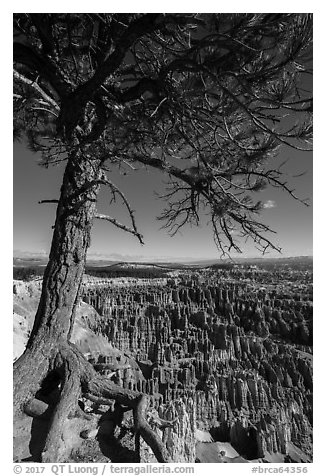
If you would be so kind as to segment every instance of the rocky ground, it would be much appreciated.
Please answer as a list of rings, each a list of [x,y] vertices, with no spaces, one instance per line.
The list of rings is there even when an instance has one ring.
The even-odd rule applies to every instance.
[[[184,273],[169,280],[150,282],[124,280],[96,283],[94,279],[85,280],[83,301],[79,307],[72,338],[98,370],[122,386],[148,393],[151,397],[149,420],[160,434],[175,462],[228,462],[268,461],[273,462],[312,461],[312,309],[311,284],[306,274],[276,275],[272,273],[250,273],[255,276],[205,271],[201,273]],[[118,433],[109,437],[105,432],[94,440],[78,438],[71,458],[75,461],[108,460],[135,461],[134,443],[132,426],[126,414]],[[16,281],[14,285],[14,321],[15,359],[23,351],[33,319],[40,290],[40,282],[23,283]],[[143,461],[150,461],[154,458],[149,448],[142,444],[141,457]],[[92,414],[109,410],[94,408],[90,402],[84,401],[84,410]],[[157,420],[170,422],[166,428],[158,429]]]

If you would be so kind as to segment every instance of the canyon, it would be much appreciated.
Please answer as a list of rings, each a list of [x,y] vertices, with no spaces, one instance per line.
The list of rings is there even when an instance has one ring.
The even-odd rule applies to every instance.
[[[312,270],[296,265],[282,266],[246,265],[225,267],[212,266],[167,271],[163,278],[129,278],[127,268],[125,277],[114,278],[85,275],[81,302],[79,306],[71,339],[98,371],[122,387],[148,394],[150,402],[147,414],[148,422],[161,437],[174,462],[186,462],[308,462],[312,461],[312,316]],[[14,314],[15,360],[23,351],[32,323],[42,280],[14,281]],[[126,412],[112,435],[128,448],[128,461],[133,461],[132,427],[130,412]],[[85,413],[110,414],[110,408],[83,399],[81,406]],[[142,463],[156,461],[149,447],[141,440],[139,452]],[[102,438],[109,434],[102,421]],[[85,438],[79,441],[79,445],[86,445]],[[121,462],[126,460],[122,451]]]

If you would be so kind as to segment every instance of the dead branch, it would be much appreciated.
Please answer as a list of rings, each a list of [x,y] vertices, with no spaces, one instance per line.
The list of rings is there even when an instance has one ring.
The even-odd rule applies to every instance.
[[[94,216],[94,218],[108,221],[118,228],[119,228],[137,237],[140,243],[144,245],[143,237],[140,233],[129,227],[119,222],[114,218],[110,216],[102,214],[96,213]]]
[[[134,213],[134,210],[132,210],[131,206],[124,193],[111,181],[106,177],[103,177],[97,182],[109,186],[113,194],[113,197],[116,193],[117,194],[119,195],[128,211],[132,224],[134,234],[139,238],[141,236],[141,239],[143,238],[140,234],[137,229]],[[140,241],[143,244],[141,240]]]
[[[60,111],[60,108],[56,101],[45,92],[38,84],[38,83],[27,78],[16,70],[14,70],[13,73],[15,79],[31,87],[40,95],[41,95],[46,102],[54,107],[56,111]]]
[[[59,203],[59,200],[57,199],[44,199],[46,200],[42,200],[38,201],[38,204],[53,203]]]

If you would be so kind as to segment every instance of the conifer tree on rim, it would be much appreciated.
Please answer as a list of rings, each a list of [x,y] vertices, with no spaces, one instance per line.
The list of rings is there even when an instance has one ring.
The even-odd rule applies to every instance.
[[[303,86],[311,70],[312,15],[307,14],[39,14],[14,14],[14,138],[24,136],[33,150],[42,152],[44,166],[66,161],[60,196],[41,202],[58,202],[50,254],[34,324],[25,352],[14,364],[14,398],[15,420],[32,407],[46,377],[55,374],[61,382],[59,398],[53,410],[47,436],[41,456],[42,462],[58,462],[67,458],[67,449],[62,434],[64,421],[76,410],[80,394],[94,400],[116,399],[117,404],[133,409],[136,432],[152,449],[159,463],[171,461],[168,450],[146,420],[147,395],[119,387],[97,373],[74,345],[69,342],[94,220],[103,220],[136,237],[142,244],[144,239],[137,225],[134,211],[125,193],[111,181],[110,172],[117,167],[125,174],[146,166],[157,169],[168,179],[166,194],[161,198],[168,203],[160,218],[173,236],[185,224],[198,224],[202,215],[209,216],[217,248],[224,254],[242,249],[236,236],[252,239],[260,250],[278,249],[270,239],[270,228],[258,219],[262,204],[254,195],[268,185],[278,187],[298,199],[284,178],[281,169],[273,167],[273,159],[281,146],[309,151],[312,135],[312,96]],[[98,213],[96,207],[100,187],[108,187],[114,199],[122,201],[130,216],[130,223],[121,223],[112,216]]]

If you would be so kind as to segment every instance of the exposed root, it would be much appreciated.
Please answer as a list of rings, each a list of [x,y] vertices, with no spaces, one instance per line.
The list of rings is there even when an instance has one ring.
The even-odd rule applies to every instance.
[[[99,434],[109,437],[113,436],[114,432],[116,426],[121,426],[123,418],[124,412],[128,410],[128,408],[122,408],[120,404],[116,404],[114,410],[111,409],[104,414],[102,416],[97,422],[97,428],[92,428],[88,430],[83,431],[80,436],[86,439],[91,438],[95,438]]]
[[[38,378],[33,384],[34,394],[41,389],[46,372],[57,371],[61,379],[61,390],[57,389],[58,397],[57,403],[50,400],[45,402],[36,398],[30,398],[24,405],[25,413],[35,418],[50,419],[50,426],[41,456],[42,462],[60,462],[66,460],[68,448],[64,431],[67,420],[79,411],[78,400],[81,395],[99,404],[113,405],[111,400],[115,400],[115,406],[106,425],[101,425],[98,430],[83,431],[80,435],[85,438],[96,435],[98,431],[108,435],[113,433],[115,426],[120,425],[123,418],[123,412],[132,408],[134,417],[136,454],[140,457],[140,436],[150,446],[158,462],[172,462],[168,451],[157,433],[151,428],[146,419],[148,404],[148,398],[143,394],[120,387],[105,377],[98,374],[74,344],[60,343],[58,351],[42,363]]]
[[[24,409],[24,412],[29,416],[36,418],[47,420],[50,418],[53,409],[46,403],[42,401],[35,398],[35,399],[30,400],[26,405]]]
[[[135,434],[135,451],[137,459],[137,463],[140,463],[141,461],[141,452],[140,439],[140,435],[139,431],[136,431]]]
[[[162,463],[167,462],[172,462],[170,455],[164,444],[152,428],[151,428],[146,419],[146,413],[148,405],[148,400],[146,396],[142,395],[139,399],[136,407],[134,410],[134,415],[135,429],[144,440],[151,448],[158,462]]]
[[[133,409],[135,430],[151,448],[158,462],[171,462],[170,454],[159,437],[146,421],[146,412],[148,404],[148,400],[146,396],[140,393],[126,389],[114,384],[98,374],[92,369],[92,375],[88,375],[89,379],[85,382],[87,389],[86,393],[90,399],[92,395],[98,400],[105,402],[105,399],[110,400],[114,399],[118,403],[127,407]]]
[[[15,419],[23,411],[26,404],[35,397],[41,386],[42,381],[49,371],[50,366],[48,353],[44,352],[42,348],[40,348],[35,351],[31,349],[27,349],[23,355],[14,363],[13,372],[13,397],[14,411]]]
[[[48,434],[42,454],[42,463],[61,461],[65,451],[66,450],[63,438],[63,429],[66,419],[75,411],[80,393],[80,372],[78,359],[77,361],[72,354],[68,358],[64,356],[64,379],[60,399],[53,413],[50,429]]]
[[[87,395],[91,399],[96,399],[103,402],[111,400],[114,400],[121,405],[126,406],[132,409],[136,406],[141,393],[127,389],[115,384],[107,378],[96,373],[92,366],[89,363],[89,368],[87,368],[83,379],[82,386],[83,394]]]

